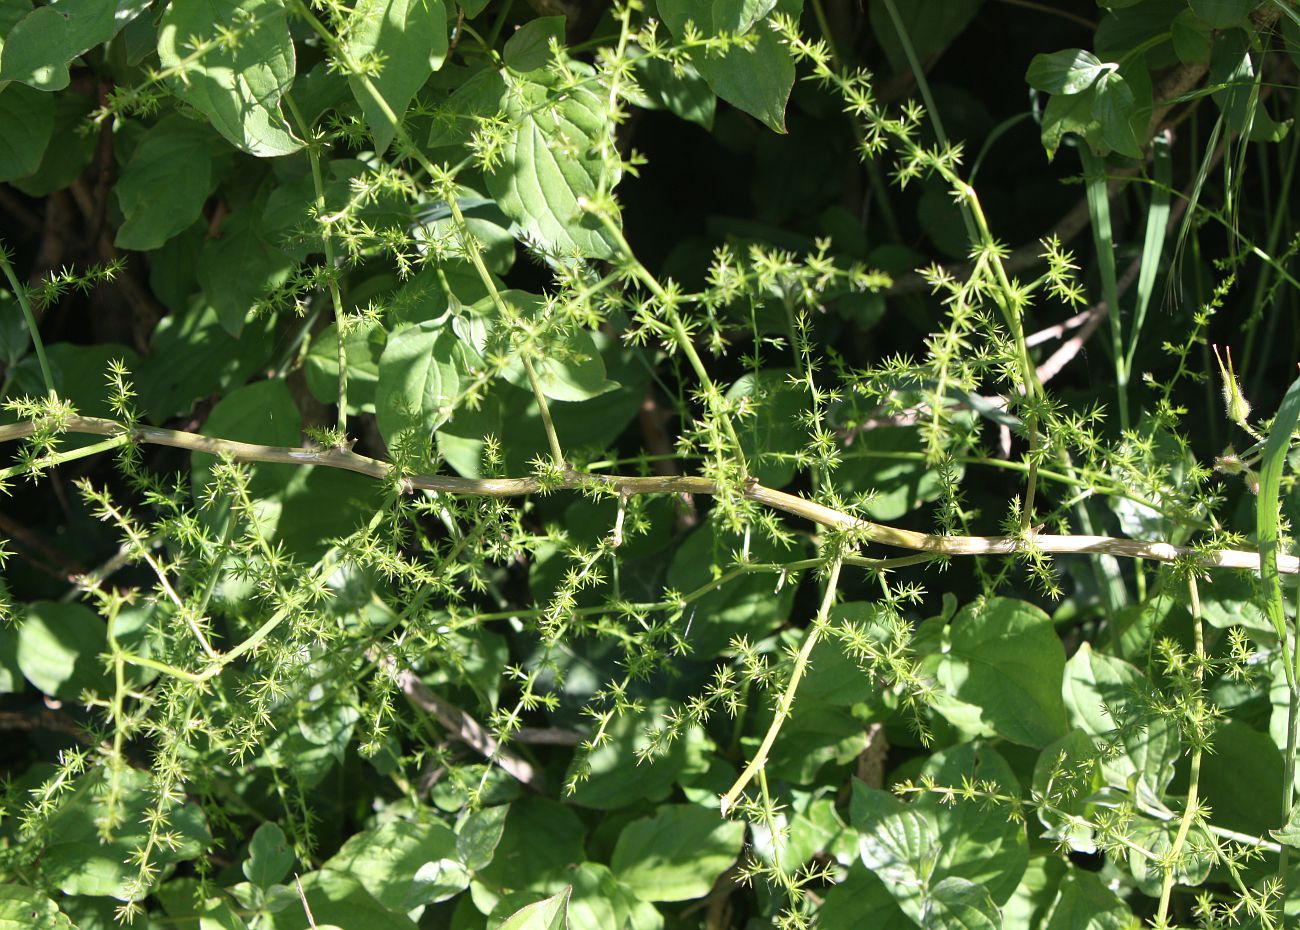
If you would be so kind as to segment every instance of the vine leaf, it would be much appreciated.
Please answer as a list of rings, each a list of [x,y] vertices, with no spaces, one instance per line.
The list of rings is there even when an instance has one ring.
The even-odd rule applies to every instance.
[[[0,930],[70,930],[73,926],[68,917],[62,913],[52,900],[36,891],[17,884],[0,884]]]
[[[109,681],[97,658],[105,644],[105,628],[103,623],[90,609],[80,604],[39,601],[31,604],[17,632],[16,662],[28,681],[45,695],[64,700],[76,701],[84,689],[104,689]]]
[[[378,423],[382,435],[390,442],[403,430],[413,426],[428,434],[449,420],[459,391],[464,361],[464,345],[450,327],[443,327],[439,322],[431,321],[400,329],[392,335],[380,358],[375,399]]]
[[[54,131],[54,111],[43,98],[40,92],[20,84],[12,84],[0,90],[0,181],[11,181],[37,172]]]
[[[140,141],[123,170],[115,189],[125,220],[118,230],[114,243],[120,248],[143,251],[157,248],[188,227],[198,218],[214,184],[209,130],[201,123],[175,114],[160,120]],[[157,196],[160,190],[167,190],[167,198]]]
[[[281,100],[292,84],[297,63],[284,8],[280,0],[174,0],[162,17],[158,35],[158,55],[163,67],[177,74],[171,85],[178,96],[201,111],[223,136],[241,150],[262,157],[285,155],[302,148],[281,111]],[[227,30],[236,33],[233,41],[222,37]]]
[[[256,301],[272,287],[284,281],[293,266],[293,260],[264,236],[258,210],[247,207],[235,211],[221,227],[221,236],[206,239],[199,261],[198,278],[223,328],[232,335],[239,336]],[[232,275],[230,269],[238,269],[240,273]]]
[[[442,67],[448,49],[447,16],[444,0],[360,0],[349,19],[346,48],[353,59],[363,61],[369,58],[380,62],[378,74],[368,78],[369,85],[380,94],[391,113],[399,122],[412,98],[432,73]],[[386,151],[394,138],[398,127],[374,98],[361,77],[350,76],[349,84],[380,154]]]
[[[734,863],[741,852],[745,830],[743,823],[719,820],[714,811],[692,804],[667,804],[659,807],[653,817],[632,821],[620,834],[611,859],[611,870],[642,899],[653,902],[691,900],[707,894],[719,875]]]
[[[1089,51],[1077,49],[1065,49],[1051,53],[1035,55],[1028,66],[1025,76],[1027,83],[1036,89],[1054,94],[1074,95],[1091,88],[1100,76],[1116,69],[1116,64],[1103,62]]]
[[[528,238],[550,251],[604,259],[614,255],[614,243],[597,218],[581,211],[580,200],[591,196],[601,186],[610,191],[619,178],[609,170],[595,146],[606,129],[601,100],[590,91],[580,87],[555,100],[544,85],[529,81],[504,95],[505,116],[512,130],[503,149],[503,164],[487,177],[487,186],[503,212]]]
[[[516,912],[499,925],[499,930],[565,930],[568,926],[568,909],[572,886],[566,886],[562,891],[550,897],[526,906]]]
[[[1035,605],[1013,599],[997,598],[965,607],[943,632],[941,650],[935,661],[937,679],[952,698],[978,709],[979,719],[997,735],[1017,744],[1040,748],[1067,732],[1067,718],[1060,691],[1066,663],[1064,650],[1050,617]],[[942,704],[935,709],[944,714]]]
[[[551,60],[550,45],[551,40],[562,43],[565,37],[566,19],[563,15],[539,17],[524,24],[506,41],[502,52],[506,65],[516,72],[528,72],[542,68]]]
[[[62,90],[70,84],[68,64],[91,49],[112,39],[121,28],[150,6],[149,0],[119,0],[116,4],[107,0],[62,0],[33,10],[14,26],[4,41],[0,65],[0,81],[18,81],[47,92]]]
[[[1152,692],[1152,684],[1137,668],[1122,660],[1095,652],[1088,643],[1084,643],[1066,665],[1064,698],[1073,722],[1085,732],[1108,742],[1117,750],[1101,763],[1108,782],[1134,790],[1145,803],[1159,805],[1181,752],[1180,738],[1176,725],[1167,718],[1153,716],[1142,708]]]
[[[707,5],[689,0],[663,0],[658,5],[660,14],[674,36],[680,39],[686,34],[688,22],[703,36],[755,34],[752,46],[733,45],[724,55],[701,54],[691,57],[695,66],[717,96],[760,120],[776,132],[785,133],[785,112],[795,77],[795,66],[789,52],[764,19],[773,10],[797,17],[802,7],[802,0],[724,0]]]

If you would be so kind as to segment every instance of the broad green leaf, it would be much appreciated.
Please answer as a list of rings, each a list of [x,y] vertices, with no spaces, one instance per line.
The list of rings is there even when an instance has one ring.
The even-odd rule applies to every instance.
[[[338,853],[325,863],[324,868],[346,874],[359,881],[374,898],[393,911],[404,912],[422,903],[421,884],[431,884],[434,877],[426,872],[423,882],[417,882],[417,874],[428,864],[456,856],[456,836],[448,827],[438,822],[418,823],[393,821],[352,836]]]
[[[1095,875],[1076,869],[1070,872],[1061,883],[1059,894],[1045,926],[1045,930],[1127,930],[1134,926],[1134,917],[1126,904]]]
[[[780,457],[799,452],[807,441],[807,432],[802,427],[799,419],[805,400],[802,391],[790,383],[788,369],[766,368],[756,373],[748,373],[737,379],[727,393],[727,399],[735,404],[744,400],[745,415],[737,419],[736,427],[750,472],[764,485],[779,488],[790,482],[795,474],[795,462]]]
[[[7,622],[0,625],[0,694],[16,693],[24,688],[24,677],[17,661],[17,633]],[[7,596],[8,592],[0,586],[0,595]]]
[[[466,814],[456,828],[457,842],[457,857],[468,868],[476,871],[486,868],[491,861],[501,840],[510,808],[508,804],[486,807]]]
[[[530,20],[514,32],[505,43],[502,53],[506,65],[516,72],[530,72],[546,66],[551,59],[550,44],[552,39],[563,46],[565,36],[566,20],[564,16],[544,16]]]
[[[318,928],[331,924],[349,930],[415,930],[416,924],[406,916],[395,912],[375,900],[358,881],[350,876],[326,869],[303,876],[301,882],[308,905]],[[262,919],[270,930],[303,930],[305,924],[303,907],[296,902]]]
[[[1086,641],[1067,663],[1063,694],[1072,722],[1089,734],[1114,744],[1118,752],[1103,760],[1102,765],[1108,783],[1139,792],[1140,799],[1149,803],[1159,803],[1181,752],[1178,730],[1170,719],[1153,716],[1150,711],[1151,683],[1135,668],[1126,662],[1095,652]]]
[[[1235,26],[1246,26],[1251,9],[1259,5],[1255,0],[1189,0],[1190,10],[1213,29],[1224,29]]]
[[[1097,124],[1093,110],[1094,92],[1090,89],[1076,94],[1054,94],[1048,101],[1043,113],[1041,128],[1041,140],[1050,161],[1054,157],[1065,135],[1069,133],[1086,136]]]
[[[959,877],[949,877],[942,880],[930,890],[927,906],[922,917],[922,926],[929,930],[1001,930],[1002,924],[998,910],[984,887]]]
[[[1300,803],[1293,806],[1284,826],[1278,829],[1269,830],[1270,835],[1279,842],[1292,848],[1300,848]]]
[[[21,84],[0,85],[0,181],[7,182],[32,174],[39,168],[53,134],[55,111],[48,98],[39,91]]]
[[[257,210],[251,206],[233,213],[222,225],[219,235],[206,240],[199,261],[198,278],[224,329],[235,336],[239,336],[255,303],[272,288],[284,281],[294,264],[288,255],[263,236]],[[231,269],[238,269],[238,274],[231,274]]]
[[[581,806],[605,810],[613,810],[641,801],[659,801],[665,798],[704,740],[698,728],[689,728],[664,755],[655,759],[653,764],[629,764],[628,759],[634,759],[650,745],[648,730],[653,729],[670,709],[668,701],[654,701],[641,713],[625,712],[610,723],[606,730],[606,740],[601,746],[570,764],[566,780],[574,778],[580,770],[586,775],[576,783],[569,801]]]
[[[1134,823],[1128,835],[1133,845],[1127,849],[1127,864],[1138,889],[1148,897],[1159,897],[1165,876],[1162,860],[1170,856],[1179,826],[1177,821],[1158,821],[1142,819]],[[1215,864],[1215,855],[1211,852],[1214,842],[1201,826],[1193,823],[1174,870],[1174,880],[1177,885],[1191,888],[1201,885],[1208,879]],[[1147,853],[1157,857],[1152,860]]]
[[[284,879],[296,858],[293,850],[278,824],[268,822],[261,825],[255,832],[250,843],[248,857],[242,865],[243,874],[252,883],[262,888],[269,888]]]
[[[291,394],[283,379],[267,379],[232,390],[213,407],[202,428],[205,435],[264,445],[297,447],[301,442],[301,419]],[[251,467],[255,469],[250,484],[250,494],[258,504],[282,490],[301,466],[269,463],[261,463]],[[192,456],[191,481],[196,499],[202,499],[216,457],[208,453],[195,452]]]
[[[1089,816],[1093,809],[1088,800],[1104,783],[1099,763],[1099,750],[1094,740],[1083,730],[1073,729],[1062,737],[1044,747],[1036,762],[1033,775],[1033,788],[1038,795],[1051,803],[1039,808],[1037,817],[1046,829],[1044,837],[1067,844],[1070,849],[1086,853],[1095,853],[1094,833]]]
[[[753,32],[753,45],[732,47],[723,55],[694,55],[692,62],[717,96],[760,120],[776,132],[785,133],[785,112],[795,76],[795,66],[789,51],[767,21],[758,19],[773,10],[798,18],[803,0],[784,0],[774,3],[769,0],[724,0],[708,5],[694,3],[690,0],[661,0],[657,8],[674,36],[683,38],[688,23],[693,23],[698,32],[706,36]]]
[[[856,780],[853,784],[852,809],[852,824],[859,832],[858,851],[861,861],[873,875],[882,881],[903,911],[920,925],[926,906],[926,889],[934,879],[939,849],[939,834],[933,818],[928,811],[902,802],[887,792],[871,788]]]
[[[943,52],[966,28],[980,10],[983,0],[894,0],[894,6],[915,56],[921,61]],[[896,73],[908,72],[910,67],[902,40],[883,0],[869,0],[868,8],[870,24],[875,38],[883,49],[892,70]]]
[[[344,340],[347,372],[347,394],[349,413],[375,413],[375,398],[379,375],[379,365],[387,340],[387,333],[381,325],[352,324]],[[314,337],[304,362],[303,370],[308,387],[314,397],[323,403],[334,404],[338,399],[338,361],[337,328],[333,322]]]
[[[132,897],[125,886],[139,875],[130,853],[145,843],[150,832],[145,815],[154,802],[145,773],[129,768],[117,774],[118,806],[115,813],[120,822],[110,842],[102,842],[100,826],[110,811],[111,777],[99,769],[79,778],[76,790],[59,809],[52,822],[39,866],[45,878],[67,895],[113,896],[126,901]],[[174,804],[167,811],[167,827],[174,842],[153,848],[152,864],[160,870],[173,863],[197,858],[212,841],[202,812],[195,803]],[[152,891],[149,886],[133,895],[137,901]]]
[[[653,817],[634,821],[623,829],[615,846],[611,861],[612,872],[642,899],[650,901],[681,901],[695,899],[707,894],[720,874],[734,863],[741,851],[744,834],[744,824],[722,820],[714,810],[688,805],[659,805]]]
[[[618,181],[617,171],[606,165],[597,148],[600,138],[611,131],[604,118],[604,103],[597,95],[581,86],[557,98],[546,86],[526,80],[505,94],[504,113],[511,129],[502,152],[502,161],[487,177],[487,187],[507,217],[520,227],[525,237],[548,251],[594,258],[610,258],[614,253],[614,242],[597,217],[584,212],[579,203],[594,194],[600,185],[610,191]]]
[[[935,795],[925,795],[911,804],[932,813],[937,826],[941,849],[936,864],[936,876],[942,879],[953,875],[986,887],[995,904],[1001,906],[1015,890],[1025,869],[1028,855],[1028,843],[1025,825],[994,804],[975,802],[946,803]],[[993,784],[1003,794],[1019,796],[1021,789],[1010,767],[1002,756],[987,746],[965,743],[933,754],[922,767],[922,775],[943,786],[961,786],[964,782],[976,779]]]
[[[616,389],[619,385],[607,379],[604,362],[594,334],[587,330],[575,330],[555,340],[538,356],[533,356],[531,363],[543,394],[550,399],[569,402],[582,402]],[[482,354],[489,341],[489,321],[499,326],[498,313],[492,298],[485,298],[475,304],[469,312],[456,317],[452,324],[465,342]],[[520,317],[545,328],[545,315],[549,312],[546,300],[540,296],[517,290],[506,290],[500,295]],[[521,358],[514,352],[514,357],[501,374],[506,381],[531,392],[531,383]]]
[[[606,865],[587,861],[571,873],[573,887],[569,903],[568,918],[569,930],[609,930],[614,927],[623,930],[662,930],[664,919],[653,905],[638,897],[628,886],[617,879]]]
[[[1213,824],[1229,829],[1256,834],[1265,833],[1283,821],[1283,755],[1269,734],[1252,728],[1241,721],[1229,720],[1217,728],[1213,737],[1213,752],[1202,754],[1200,794],[1214,812]]]
[[[933,793],[925,793],[910,803],[903,803],[889,793],[854,782],[851,809],[852,824],[859,832],[859,855],[865,865],[879,876],[902,909],[920,924],[939,904],[931,900],[932,890],[947,878],[959,878],[983,887],[995,905],[1003,904],[1015,890],[1026,867],[1028,843],[1024,827],[996,806],[972,799],[949,804]],[[925,764],[920,774],[938,786],[957,787],[979,779],[997,785],[1000,791],[1018,797],[1020,790],[1006,762],[992,750],[965,743],[933,755]],[[960,911],[973,907],[969,898],[954,885],[953,906]]]
[[[645,97],[637,104],[645,108],[664,108],[680,118],[697,124],[710,131],[713,127],[717,97],[696,67],[689,63],[683,63],[678,69],[668,62],[647,57],[636,61],[637,86]]]
[[[568,911],[571,889],[567,888],[550,897],[526,906],[517,911],[498,926],[497,930],[568,930]]]
[[[222,329],[212,308],[196,302],[186,312],[169,314],[154,329],[151,355],[142,362],[136,378],[142,408],[156,421],[188,413],[199,399],[214,393],[225,392],[245,382],[254,371],[266,364],[275,345],[272,335],[274,321],[267,316],[248,324],[238,340]]]
[[[569,882],[565,877],[571,866],[585,861],[584,841],[586,829],[582,821],[571,807],[544,798],[528,797],[511,803],[503,832],[490,865],[478,870],[478,877],[489,886],[505,890],[530,890],[553,894]]]
[[[103,342],[87,345],[61,342],[46,346],[46,353],[56,387],[60,396],[72,401],[81,415],[107,417],[114,416],[106,397],[105,383],[110,364],[115,360],[121,361],[133,370],[140,362],[139,356],[127,346],[110,342]],[[44,383],[34,356],[28,355],[9,373],[17,390],[34,395],[41,393]],[[65,440],[67,449],[94,441],[93,437],[70,436]]]
[[[868,736],[860,717],[850,708],[823,703],[805,695],[801,689],[789,716],[782,727],[779,740],[771,749],[767,766],[768,775],[798,785],[812,785],[823,767],[830,764],[845,765],[858,758],[868,745]],[[751,753],[757,750],[761,737],[755,736],[742,739],[742,744]],[[769,716],[765,713],[759,716],[759,720],[770,720]],[[798,642],[796,638],[791,644],[797,650]]]
[[[78,603],[36,601],[29,605],[17,630],[16,662],[28,681],[45,694],[66,701],[77,701],[83,689],[107,692],[109,681],[99,656],[107,649],[105,623],[90,609]]]
[[[390,336],[379,362],[375,400],[379,429],[389,443],[404,429],[414,428],[428,435],[450,419],[461,389],[462,375],[467,369],[465,346],[450,327],[437,322],[429,322],[400,328]]]
[[[926,502],[936,499],[941,492],[943,480],[938,470],[924,462],[922,439],[918,428],[887,426],[872,430],[857,439],[848,449],[841,466],[836,471],[836,478],[844,492],[870,494],[865,508],[872,519],[890,521],[900,518]]]
[[[1133,158],[1141,157],[1141,146],[1132,124],[1135,104],[1133,94],[1123,76],[1117,72],[1107,72],[1098,79],[1094,93],[1093,114],[1100,124],[1101,137],[1108,146],[1122,155]]]
[[[821,930],[860,930],[863,914],[870,914],[873,930],[913,930],[918,924],[901,909],[881,878],[869,870],[858,858],[851,863],[844,880],[828,889],[818,915],[818,925]]]
[[[67,87],[70,79],[68,64],[87,51],[111,39],[122,26],[149,5],[141,0],[123,0],[115,4],[109,0],[56,0],[49,5],[35,8],[8,33],[0,59],[0,81],[20,81],[43,91],[58,91]]]
[[[1206,64],[1210,59],[1213,28],[1189,9],[1181,12],[1175,17],[1170,26],[1172,44],[1180,61],[1185,64]]]
[[[467,889],[472,881],[470,871],[458,859],[444,858],[434,861],[426,862],[416,871],[404,903],[404,907],[416,907],[447,900]]]
[[[161,65],[174,75],[170,86],[179,97],[202,112],[219,132],[236,147],[251,154],[266,157],[289,154],[301,148],[281,110],[281,99],[292,85],[295,69],[295,53],[282,0],[173,0],[161,19],[158,35],[158,52]],[[222,30],[234,30],[238,37],[233,43],[219,41]],[[193,53],[196,43],[212,43],[201,56]]]
[[[794,585],[778,585],[779,576],[769,573],[758,572],[739,575],[716,589],[702,595],[687,608],[687,615],[679,624],[688,645],[696,655],[711,656],[727,648],[733,637],[744,636],[756,642],[788,620],[793,603]],[[681,594],[688,594],[716,580],[710,567],[718,563],[728,569],[732,554],[740,551],[740,538],[723,535],[711,521],[693,530],[680,544],[669,565],[666,583]],[[761,533],[754,533],[750,541],[750,560],[759,563],[791,560],[799,557],[798,552],[780,548]]]
[[[377,149],[382,154],[390,145],[410,101],[432,72],[441,67],[448,50],[447,14],[444,0],[362,0],[354,8],[348,22],[346,50],[358,62],[373,60],[380,62],[378,74],[365,79],[350,75],[349,85],[364,115]],[[377,92],[383,103],[376,100],[370,89]]]
[[[199,216],[213,186],[210,132],[202,123],[175,114],[165,117],[152,127],[136,147],[117,182],[115,191],[125,219],[117,233],[114,243],[120,248],[144,251],[156,248],[191,225]],[[158,196],[163,189],[167,197]]]
[[[58,145],[47,145],[37,168],[27,175],[13,179],[12,183],[14,187],[31,197],[42,197],[70,187],[91,162],[98,140],[97,133],[84,131],[87,126],[87,118],[94,104],[93,98],[73,93],[62,93],[45,98],[44,111],[53,110],[54,122],[52,137],[60,140]],[[0,115],[0,132],[12,132],[15,139],[23,138],[25,130],[4,126]],[[0,92],[0,112],[4,109],[4,94]],[[38,116],[33,122],[39,127],[41,120]],[[18,89],[19,85],[11,85],[11,89]],[[0,166],[0,177],[5,173]]]
[[[1090,52],[1080,49],[1066,49],[1051,53],[1034,55],[1024,76],[1028,84],[1036,89],[1054,94],[1072,95],[1081,93],[1091,87],[1102,74],[1115,70],[1117,65],[1102,61]]]
[[[0,884],[0,930],[72,930],[72,924],[53,901],[39,892],[18,884]]]
[[[1050,617],[1036,606],[1014,599],[996,598],[971,604],[956,615],[945,630],[935,663],[937,681],[951,697],[978,708],[982,721],[996,734],[1015,743],[1041,748],[1065,733],[1068,724],[1061,692],[1066,657]]]

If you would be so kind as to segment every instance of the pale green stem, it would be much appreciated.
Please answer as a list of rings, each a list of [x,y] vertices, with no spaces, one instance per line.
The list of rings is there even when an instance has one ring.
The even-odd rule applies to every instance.
[[[4,245],[0,242],[0,267],[13,290],[22,312],[34,346],[43,380],[50,398],[54,400],[58,397],[52,374],[34,315],[29,302],[26,288],[17,278]]]
[[[785,721],[789,716],[798,687],[807,668],[810,657],[828,620],[830,610],[834,602],[843,560],[838,556],[832,564],[821,605],[816,618],[807,631],[802,645],[795,659],[789,680],[777,703],[772,721],[759,747],[744,770],[720,801],[720,810],[724,817],[732,810],[741,794],[755,776],[765,768],[770,751]]]
[[[336,275],[337,264],[332,238],[331,224],[326,220],[326,203],[323,178],[319,155],[314,142],[308,138],[306,147],[314,188],[317,216],[328,273],[328,288],[335,321],[337,349],[338,381],[337,404],[337,427],[341,438],[346,437],[348,404],[347,399],[348,370],[344,312]],[[291,94],[285,94],[284,99],[298,124],[304,137],[311,135],[311,129]]]

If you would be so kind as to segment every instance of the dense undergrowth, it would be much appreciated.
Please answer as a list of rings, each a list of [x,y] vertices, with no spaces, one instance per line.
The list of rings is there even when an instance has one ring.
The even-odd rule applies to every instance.
[[[0,927],[596,929],[1290,927],[1300,906],[1295,799],[1300,662],[1291,538],[1300,351],[1296,167],[1300,9],[1290,0],[776,0],[593,2],[589,0],[0,0],[0,350],[5,408],[0,720],[6,777],[0,802]]]

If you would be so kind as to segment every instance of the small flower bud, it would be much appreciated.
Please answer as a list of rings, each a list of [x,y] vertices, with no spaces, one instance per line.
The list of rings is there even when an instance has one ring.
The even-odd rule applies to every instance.
[[[1225,349],[1224,355],[1227,360],[1226,366],[1219,352],[1218,347],[1214,346],[1215,357],[1218,362],[1223,383],[1222,388],[1226,412],[1229,420],[1244,427],[1251,411],[1251,406],[1242,393],[1234,372],[1230,349]]]
[[[1245,470],[1245,466],[1233,447],[1230,445],[1225,449],[1223,455],[1215,458],[1215,469],[1225,474],[1232,475],[1240,474]]]

